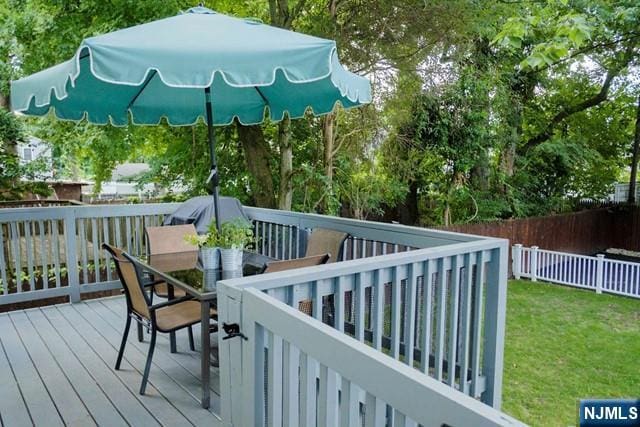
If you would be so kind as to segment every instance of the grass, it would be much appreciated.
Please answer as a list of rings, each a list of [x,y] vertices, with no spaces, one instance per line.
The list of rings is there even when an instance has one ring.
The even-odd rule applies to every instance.
[[[640,393],[640,300],[591,292],[562,286],[524,281],[510,281],[508,291],[503,397],[503,411],[533,426],[571,426],[576,425],[577,401],[581,398],[639,397]]]

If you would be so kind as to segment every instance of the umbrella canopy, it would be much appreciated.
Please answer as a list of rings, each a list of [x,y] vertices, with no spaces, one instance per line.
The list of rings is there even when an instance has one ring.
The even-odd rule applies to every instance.
[[[203,7],[195,7],[182,14],[91,38],[85,39],[71,60],[11,83],[11,104],[13,110],[28,115],[44,116],[52,109],[59,119],[79,121],[84,119],[96,124],[127,125],[130,119],[133,124],[156,125],[164,118],[172,126],[191,125],[206,117],[206,88],[210,89],[213,114],[211,125],[229,125],[236,118],[244,125],[262,123],[267,108],[272,121],[282,120],[286,111],[291,118],[302,117],[309,107],[316,116],[331,112],[338,101],[347,109],[372,101],[369,81],[344,69],[338,59],[335,42],[265,25],[255,20],[230,17]]]

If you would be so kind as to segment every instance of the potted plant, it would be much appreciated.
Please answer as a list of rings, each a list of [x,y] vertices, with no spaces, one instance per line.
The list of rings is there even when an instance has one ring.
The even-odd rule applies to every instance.
[[[242,270],[242,259],[243,251],[248,244],[252,242],[254,234],[252,224],[242,219],[237,219],[222,223],[219,241],[221,252],[222,270]]]
[[[220,269],[220,234],[217,230],[215,220],[208,225],[207,232],[203,234],[186,235],[184,240],[195,246],[198,246],[200,250],[200,257],[204,269]]]

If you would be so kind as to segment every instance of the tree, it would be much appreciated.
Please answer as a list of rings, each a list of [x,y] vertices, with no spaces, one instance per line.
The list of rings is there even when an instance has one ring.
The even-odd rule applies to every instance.
[[[632,204],[636,202],[636,188],[637,182],[638,162],[640,155],[640,97],[639,95],[636,111],[636,118],[634,139],[632,151],[631,167],[631,171],[629,184],[628,203]]]

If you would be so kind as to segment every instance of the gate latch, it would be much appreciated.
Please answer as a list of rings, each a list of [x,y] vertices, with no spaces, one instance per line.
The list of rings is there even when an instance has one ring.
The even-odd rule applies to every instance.
[[[236,337],[240,337],[245,340],[249,340],[248,339],[245,335],[240,332],[240,328],[238,324],[236,323],[229,324],[227,323],[223,323],[223,329],[224,331],[227,335],[223,337],[223,340],[225,340]]]

